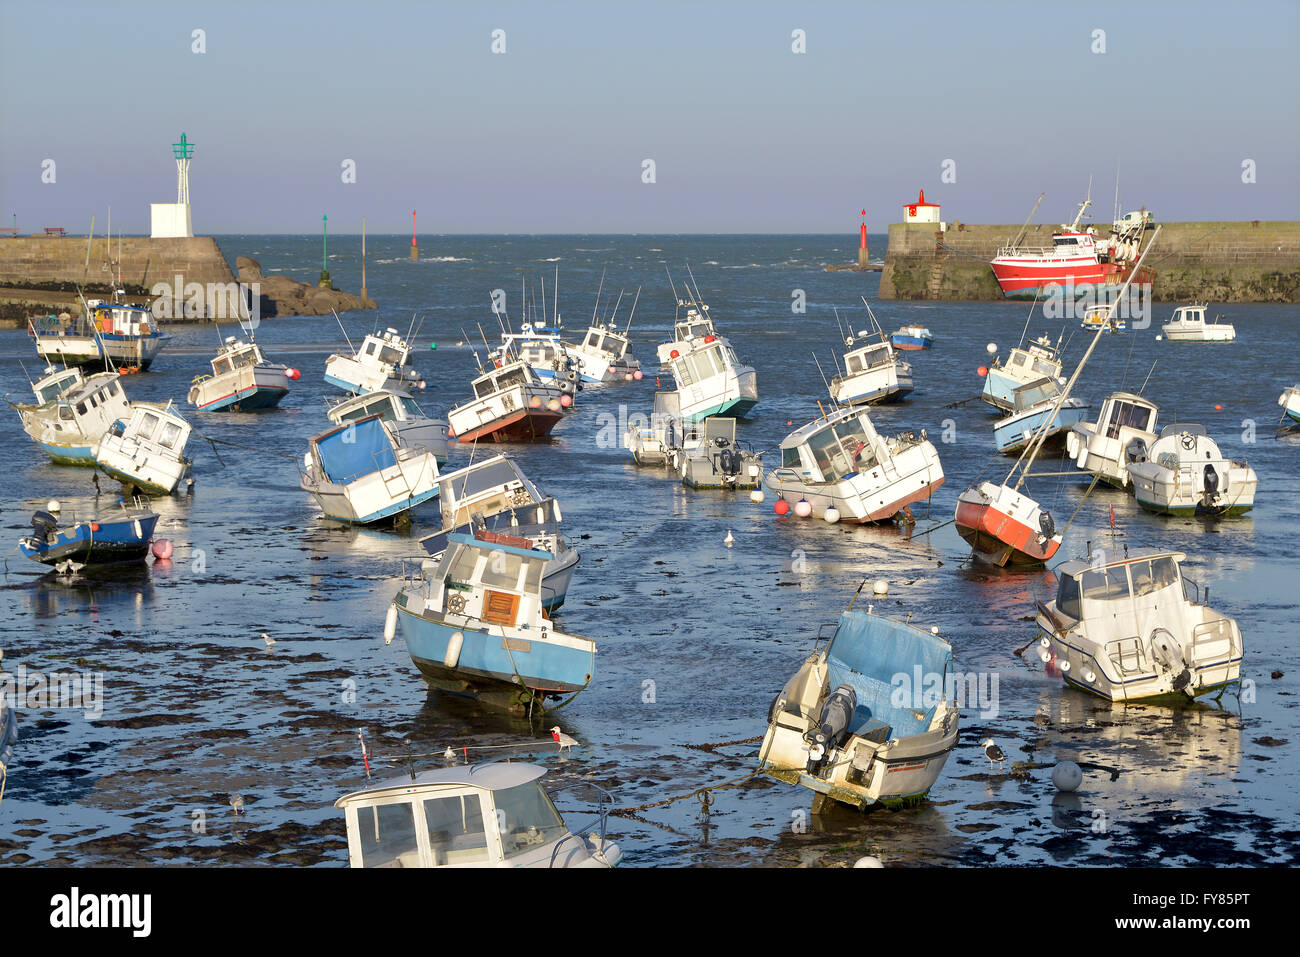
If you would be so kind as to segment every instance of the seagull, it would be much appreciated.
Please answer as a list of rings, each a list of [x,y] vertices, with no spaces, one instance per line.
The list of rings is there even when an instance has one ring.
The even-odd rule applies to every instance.
[[[55,567],[58,573],[62,575],[70,575],[75,576],[81,569],[85,567],[84,563],[80,563],[68,559],[58,563]]]
[[[724,543],[727,547],[731,547],[734,542],[734,538],[730,529],[729,528],[726,538],[724,539]]]
[[[1049,711],[1046,706],[1040,706],[1035,715],[1033,721],[1040,728],[1045,729],[1051,725],[1051,720]]]
[[[553,740],[558,742],[561,754],[567,748],[571,748],[580,744],[574,738],[562,732],[558,725],[551,729]]]
[[[996,744],[991,737],[982,742],[985,750],[986,757],[989,759],[991,768],[994,763],[1001,765],[1005,763],[1005,755],[1001,748]]]
[[[455,762],[456,758],[456,754],[450,746],[447,746],[443,754],[444,761]]]
[[[231,806],[236,817],[244,810],[244,798],[241,794],[235,793],[229,799],[229,803]]]
[[[276,640],[270,637],[268,633],[264,632],[260,634],[265,643],[267,648],[269,649],[276,644]]]

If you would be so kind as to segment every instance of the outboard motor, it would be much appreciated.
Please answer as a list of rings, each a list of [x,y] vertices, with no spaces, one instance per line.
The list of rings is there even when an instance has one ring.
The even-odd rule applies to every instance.
[[[58,527],[58,521],[50,512],[43,510],[37,510],[33,515],[31,521],[33,532],[33,537],[39,540],[50,541]]]
[[[855,690],[849,685],[840,685],[827,698],[818,721],[818,727],[806,734],[805,739],[809,746],[808,772],[815,775],[832,751],[839,747],[848,736],[850,721],[857,707]]]
[[[1164,628],[1156,628],[1151,635],[1150,641],[1154,658],[1166,672],[1173,672],[1172,687],[1174,691],[1181,691],[1193,698],[1190,690],[1192,679],[1190,669],[1186,662],[1181,645],[1170,631]]]
[[[676,428],[673,420],[669,418],[665,426],[664,436],[664,444],[666,448],[670,449],[675,447],[676,437]]]
[[[1205,508],[1212,508],[1219,492],[1219,476],[1212,464],[1205,464],[1203,474],[1203,498],[1202,503]]]
[[[1146,460],[1147,447],[1145,441],[1140,438],[1134,438],[1128,444],[1125,449],[1126,458],[1128,463],[1139,463]]]
[[[1044,540],[1051,539],[1055,533],[1055,523],[1050,511],[1045,509],[1040,511],[1039,524]]]

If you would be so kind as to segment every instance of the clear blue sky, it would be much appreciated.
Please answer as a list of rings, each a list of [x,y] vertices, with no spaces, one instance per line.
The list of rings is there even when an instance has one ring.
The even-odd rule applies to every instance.
[[[1300,18],[1297,3],[988,2],[916,3],[537,3],[319,2],[131,3],[4,0],[0,4],[0,220],[27,230],[58,224],[84,233],[94,212],[98,231],[111,204],[114,230],[147,233],[149,202],[175,201],[175,170],[169,147],[183,129],[196,145],[190,180],[196,233],[313,232],[327,212],[334,232],[357,232],[364,213],[371,232],[404,232],[416,208],[421,232],[853,232],[864,206],[873,232],[883,231],[921,186],[950,221],[1019,223],[1040,191],[1047,193],[1035,221],[1067,221],[1093,173],[1097,220],[1111,217],[1117,160],[1123,207],[1146,206],[1162,219],[1300,219]],[[491,32],[505,29],[507,53],[493,55]],[[657,183],[640,182],[645,158],[656,161]],[[806,31],[807,53],[790,51],[795,28]],[[56,161],[56,183],[41,183],[42,161]],[[206,53],[191,53],[194,29],[206,30]],[[356,161],[357,183],[340,182],[345,159]],[[956,183],[940,182],[945,159],[956,161]],[[1256,183],[1242,184],[1244,159],[1256,161]],[[1105,30],[1106,54],[1091,53],[1095,29]]]

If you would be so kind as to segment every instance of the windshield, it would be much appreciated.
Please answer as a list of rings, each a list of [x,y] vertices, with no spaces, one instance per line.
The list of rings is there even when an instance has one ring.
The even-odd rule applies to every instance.
[[[824,428],[810,437],[808,444],[825,481],[835,481],[859,471],[875,467],[876,461],[860,419],[854,418]]]
[[[433,866],[480,862],[488,860],[488,850],[480,795],[468,794],[427,799],[423,801]]]
[[[503,849],[506,858],[511,858],[543,845],[556,841],[567,832],[564,824],[553,804],[536,781],[494,793]]]

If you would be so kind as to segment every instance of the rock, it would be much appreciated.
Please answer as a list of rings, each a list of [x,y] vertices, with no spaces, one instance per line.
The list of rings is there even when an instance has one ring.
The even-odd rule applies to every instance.
[[[236,268],[240,281],[254,281],[263,278],[263,274],[259,263],[255,260],[248,257],[239,256],[236,260]]]
[[[265,276],[259,263],[248,257],[238,257],[236,261],[240,283],[258,283],[260,290],[260,310],[263,317],[290,315],[328,315],[332,311],[343,312],[361,309],[373,309],[378,307],[372,299],[355,296],[335,289],[322,289],[313,284],[303,283],[281,275]]]

